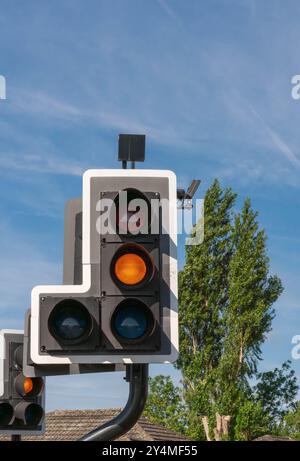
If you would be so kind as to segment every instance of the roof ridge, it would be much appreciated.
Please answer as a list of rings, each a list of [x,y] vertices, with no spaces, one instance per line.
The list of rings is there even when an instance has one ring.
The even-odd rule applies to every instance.
[[[106,409],[66,409],[68,410],[58,409],[52,410],[48,412],[47,411],[47,415],[60,414],[68,414],[75,413],[79,414],[88,413],[115,413],[122,410],[121,408],[110,408]]]

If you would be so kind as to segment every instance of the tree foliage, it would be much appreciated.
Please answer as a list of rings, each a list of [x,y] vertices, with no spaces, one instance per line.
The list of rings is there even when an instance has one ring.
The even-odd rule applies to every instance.
[[[180,433],[184,433],[187,431],[188,423],[187,411],[186,406],[183,400],[182,391],[179,387],[175,387],[171,379],[172,378],[161,375],[159,375],[153,378],[149,378],[149,395],[146,407],[143,414],[151,421],[164,426]]]
[[[295,440],[300,440],[300,400],[296,405],[294,410],[285,415],[284,420],[282,426],[282,432],[286,435],[290,437]]]
[[[218,400],[219,389],[216,385],[216,372],[223,349],[224,330],[223,311],[228,302],[228,286],[229,264],[232,255],[231,222],[231,215],[236,196],[230,189],[223,191],[216,180],[207,192],[204,203],[205,229],[204,242],[200,245],[186,247],[186,261],[184,269],[179,275],[179,317],[180,339],[180,357],[177,365],[183,373],[186,400],[193,416],[208,414],[210,409]]]
[[[269,415],[265,413],[261,403],[248,400],[244,400],[241,404],[237,412],[234,429],[234,440],[247,441],[252,440],[257,437],[266,434],[268,431],[270,420]]]
[[[180,356],[176,365],[182,372],[184,411],[189,436],[200,439],[204,437],[203,424],[207,438],[217,433],[216,421],[231,421],[229,437],[247,440],[267,429],[274,430],[294,403],[297,387],[294,374],[288,362],[271,372],[258,373],[258,365],[262,357],[261,347],[271,329],[274,312],[273,306],[283,290],[280,279],[275,275],[270,275],[270,263],[267,253],[265,231],[259,226],[257,213],[253,211],[250,200],[246,199],[240,212],[235,212],[236,194],[229,188],[223,190],[216,179],[207,191],[204,202],[205,228],[203,244],[186,247],[186,258],[184,267],[179,276],[179,308]],[[152,388],[152,392],[159,391],[163,396],[163,388]],[[161,419],[168,426],[168,416]],[[253,389],[251,384],[255,378],[256,384]]]
[[[284,416],[290,411],[296,409],[296,405],[295,401],[298,389],[297,383],[297,379],[295,375],[295,371],[291,369],[291,362],[289,361],[283,362],[282,369],[276,368],[272,371],[265,372],[257,374],[258,382],[253,389],[255,400],[261,402],[263,410],[271,417],[272,425],[273,426],[280,424],[283,420]]]
[[[257,215],[251,208],[250,200],[246,199],[241,213],[234,214],[233,209],[237,197],[230,188],[223,190],[218,181],[214,182],[205,195],[205,226],[204,241],[202,245],[188,247],[186,251],[186,262],[179,278],[180,358],[177,365],[182,371],[187,403],[192,414],[213,416],[216,412],[235,416],[241,397],[250,393],[248,381],[257,371],[257,364],[261,356],[261,346],[270,330],[274,312],[272,306],[283,290],[278,276],[269,276],[269,261],[266,251],[266,238],[264,230],[260,229],[257,219]]]

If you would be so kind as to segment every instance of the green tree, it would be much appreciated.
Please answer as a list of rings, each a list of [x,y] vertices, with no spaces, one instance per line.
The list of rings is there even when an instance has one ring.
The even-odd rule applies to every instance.
[[[295,371],[291,369],[291,362],[286,360],[283,364],[281,369],[275,368],[275,370],[261,373],[257,375],[258,382],[253,389],[255,400],[261,403],[264,410],[271,418],[271,427],[274,429],[281,424],[285,415],[290,411],[296,409],[296,404],[295,400],[297,395],[298,388],[297,383],[297,379],[295,375]]]
[[[232,211],[236,196],[231,189],[222,190],[217,179],[208,190],[206,194],[204,204],[205,225],[204,242],[200,245],[186,247],[186,260],[184,269],[179,275],[179,317],[180,339],[180,357],[177,365],[183,373],[185,396],[193,422],[199,427],[201,423],[201,417],[209,415],[216,399],[215,390],[215,371],[219,363],[222,353],[224,330],[222,315],[225,307],[228,303],[228,282],[229,262],[232,255],[231,223]]]
[[[205,231],[203,244],[187,248],[185,266],[179,277],[180,358],[177,365],[182,371],[185,390],[185,398],[193,418],[198,417],[204,424],[218,414],[230,416],[234,422],[241,399],[252,393],[247,380],[256,373],[258,361],[261,357],[261,346],[269,332],[274,314],[272,306],[282,291],[281,281],[275,276],[269,276],[269,260],[266,253],[265,234],[259,227],[256,214],[251,208],[250,199],[245,201],[242,212],[233,216],[233,207],[237,198],[231,189],[222,190],[218,181],[214,182],[205,195]]]
[[[300,403],[299,401],[296,405],[294,410],[285,415],[284,420],[282,426],[282,433],[290,437],[295,440],[300,440]]]
[[[180,356],[176,366],[181,370],[183,378],[183,394],[188,416],[188,434],[195,439],[202,439],[204,432],[207,439],[220,439],[237,437],[244,438],[251,437],[266,427],[269,411],[273,403],[279,412],[286,394],[286,402],[292,402],[294,379],[285,368],[273,371],[273,382],[270,375],[258,374],[257,367],[262,357],[261,348],[271,327],[274,316],[273,305],[282,292],[281,280],[276,276],[269,275],[269,259],[267,255],[265,231],[258,224],[257,214],[252,210],[250,200],[246,199],[240,213],[233,213],[237,195],[229,188],[223,190],[216,179],[206,193],[204,202],[205,220],[204,240],[202,244],[187,247],[185,265],[179,276],[179,306]],[[274,387],[272,404],[263,396],[263,389],[270,388],[271,382]],[[255,377],[259,380],[256,386],[253,390],[250,384]],[[280,398],[276,398],[275,387],[279,386]],[[264,411],[267,417],[263,417]]]
[[[182,390],[174,385],[170,377],[160,375],[149,379],[149,395],[146,407],[143,414],[151,421],[164,426],[179,433],[184,433],[187,431],[188,421],[186,407],[183,400],[182,394]]]
[[[269,416],[265,413],[263,408],[260,402],[256,402],[248,400],[244,400],[238,410],[236,417],[234,428],[234,440],[247,441],[252,440],[257,437],[266,433],[268,430],[270,420]]]
[[[228,288],[228,302],[223,310],[224,328],[223,351],[218,367],[220,379],[220,388],[219,404],[221,412],[235,412],[236,404],[239,400],[240,393],[249,394],[248,379],[256,375],[258,362],[261,358],[261,346],[266,338],[266,334],[270,331],[274,313],[273,304],[282,292],[282,285],[278,277],[269,275],[269,259],[266,253],[266,238],[264,230],[260,229],[257,220],[257,214],[251,208],[250,200],[246,199],[241,213],[235,216],[232,234],[233,253],[229,263]]]

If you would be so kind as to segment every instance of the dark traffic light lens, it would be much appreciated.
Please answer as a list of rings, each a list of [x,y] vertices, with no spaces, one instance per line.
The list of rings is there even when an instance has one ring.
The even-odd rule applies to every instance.
[[[70,299],[62,301],[56,305],[49,319],[49,328],[51,332],[56,338],[66,342],[77,342],[84,339],[91,332],[92,321],[91,317],[87,310],[80,302]]]
[[[42,407],[38,404],[32,403],[33,404],[29,404],[25,411],[25,422],[29,425],[38,425],[41,421],[43,417],[44,412]]]
[[[14,411],[13,406],[6,402],[2,402],[1,404],[0,402],[0,426],[5,426],[11,423],[14,417]]]
[[[146,305],[139,301],[134,299],[128,299],[119,304],[113,316],[112,323],[112,329],[114,330],[118,337],[127,341],[137,341],[151,333],[154,324],[153,317]]]
[[[19,345],[16,349],[14,353],[14,359],[17,365],[22,368],[23,366],[23,345]]]
[[[41,405],[35,403],[25,402],[21,402],[16,405],[15,410],[15,415],[16,419],[26,425],[32,426],[40,424],[44,416],[44,411]]]
[[[115,200],[116,210],[116,222],[117,232],[121,234],[131,234],[135,235],[140,233],[147,234],[151,223],[151,206],[149,201],[145,194],[136,189],[125,189],[118,194]]]

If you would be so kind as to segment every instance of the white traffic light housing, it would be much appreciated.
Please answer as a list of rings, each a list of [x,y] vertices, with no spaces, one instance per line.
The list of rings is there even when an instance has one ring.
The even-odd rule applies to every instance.
[[[88,170],[83,178],[82,219],[82,279],[80,284],[35,287],[32,291],[30,357],[33,363],[54,365],[92,363],[96,364],[119,363],[163,363],[176,361],[178,353],[177,277],[177,201],[176,177],[173,172],[161,170]]]

